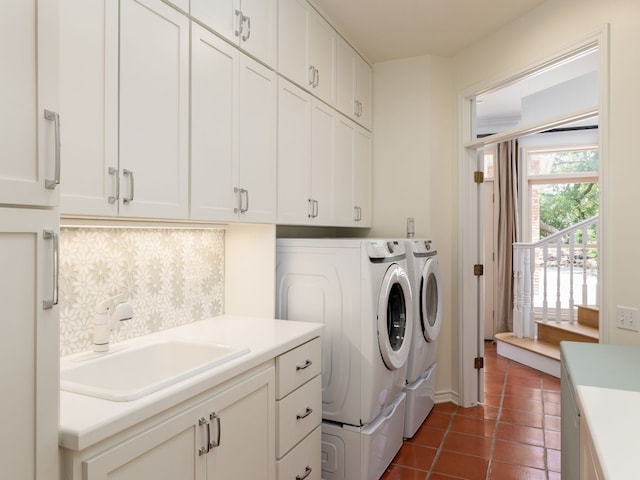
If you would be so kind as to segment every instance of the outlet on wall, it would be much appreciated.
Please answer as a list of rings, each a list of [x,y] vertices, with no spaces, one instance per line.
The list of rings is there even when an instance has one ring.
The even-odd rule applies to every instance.
[[[616,311],[616,323],[618,328],[630,330],[635,331],[640,331],[639,317],[639,313],[638,309],[619,306],[617,306]]]

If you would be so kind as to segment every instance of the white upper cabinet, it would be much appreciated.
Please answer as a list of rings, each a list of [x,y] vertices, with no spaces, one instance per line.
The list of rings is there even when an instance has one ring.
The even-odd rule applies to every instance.
[[[342,39],[339,39],[337,49],[337,108],[370,131],[372,126],[372,110],[371,106],[372,90],[372,69],[358,54],[355,50]]]
[[[123,0],[119,3],[105,0],[65,0],[61,6],[61,110],[68,113],[68,133],[63,144],[69,156],[64,171],[69,180],[62,185],[61,214],[68,214],[176,219],[184,219],[188,216],[189,116],[189,19],[160,0]]]
[[[192,79],[191,218],[199,220],[262,222],[274,222],[276,206],[276,87],[275,73],[244,55],[208,31],[194,24],[192,28]]]
[[[332,106],[336,104],[336,49],[337,35],[329,23],[324,20],[305,0],[281,0],[279,6],[279,22],[278,67],[279,73]]]
[[[60,6],[60,100],[65,132],[64,151],[65,162],[64,181],[61,188],[60,209],[62,214],[113,216],[118,215],[118,184],[119,180],[118,153],[118,3],[101,0],[64,0]]]
[[[332,190],[334,135],[334,113],[332,109],[285,80],[281,80],[279,90],[278,145],[278,223],[291,224],[331,225],[333,221],[333,195]]]
[[[335,134],[336,142],[334,160],[334,183],[333,187],[335,211],[335,225],[341,226],[371,227],[371,134],[350,120],[341,116],[336,122],[336,130]]]
[[[120,215],[139,217],[186,218],[188,214],[189,112],[189,19],[159,0],[122,0],[120,4],[119,137],[119,161],[122,177],[120,188]]]
[[[58,100],[58,0],[22,0],[3,3],[0,9],[0,61],[2,65],[2,87],[0,91],[0,198],[0,204],[9,204],[39,206],[54,206],[58,204],[61,167],[60,115]]]
[[[259,60],[272,67],[276,66],[277,19],[277,5],[276,0],[191,0],[191,15],[200,22],[220,35],[237,45],[246,52]]]

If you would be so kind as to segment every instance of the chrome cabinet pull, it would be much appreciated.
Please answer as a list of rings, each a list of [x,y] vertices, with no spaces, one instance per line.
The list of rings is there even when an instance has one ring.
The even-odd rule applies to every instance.
[[[134,172],[130,170],[126,169],[123,169],[123,175],[129,177],[129,197],[123,197],[123,203],[126,205],[130,204],[134,199],[134,191],[135,187],[134,182]]]
[[[314,200],[314,218],[318,217],[319,211],[318,201],[316,200]]]
[[[296,414],[296,419],[298,420],[303,419],[309,416],[313,411],[310,407],[306,407],[305,412],[301,414],[300,413]]]
[[[115,180],[115,191],[113,196],[109,196],[107,201],[111,204],[116,203],[119,198],[120,194],[120,180],[118,172],[118,169],[117,169],[113,167],[109,167],[108,169],[108,173],[109,175],[113,175]]]
[[[313,362],[311,360],[307,359],[302,365],[296,365],[296,371],[304,370],[311,366]]]
[[[209,448],[215,448],[220,446],[221,442],[221,421],[220,416],[218,416],[215,412],[211,412],[210,415],[210,419],[211,421],[215,420],[216,422],[216,426],[217,432],[215,441],[211,440],[209,442]]]
[[[296,480],[303,480],[308,477],[311,473],[312,472],[312,468],[311,467],[307,465],[305,468],[305,473],[303,474],[296,475]]]
[[[242,14],[241,10],[235,10],[235,14],[237,18],[237,23],[238,27],[235,31],[234,34],[239,37],[242,33],[243,29],[243,20],[244,18]]]
[[[249,195],[248,190],[244,189],[240,189],[240,213],[246,213],[249,209]]]
[[[316,88],[319,86],[320,77],[319,70],[317,69],[315,69],[315,81],[313,87]]]
[[[313,204],[314,200],[310,198],[308,200],[308,218],[313,218],[313,211],[314,213]]]
[[[316,76],[315,72],[316,70],[314,66],[310,65],[309,68],[309,77],[308,82],[310,86],[314,87],[315,81],[315,76]]]
[[[205,454],[208,454],[210,450],[211,438],[210,423],[205,417],[201,417],[199,420],[199,426],[206,425],[207,429],[207,437],[206,446],[200,447],[199,452],[198,450],[199,456],[201,456]]]
[[[250,37],[251,35],[251,20],[249,16],[246,16],[242,15],[242,21],[246,20],[247,22],[247,34],[242,36],[242,40],[246,42]]]
[[[53,308],[53,306],[58,305],[59,295],[59,282],[58,284],[59,276],[59,236],[54,230],[43,230],[43,238],[46,240],[53,240],[53,279],[52,296],[50,300],[43,300],[43,310],[49,310]]]
[[[54,179],[45,179],[45,189],[55,189],[56,185],[60,184],[61,151],[60,138],[60,117],[57,112],[45,109],[44,112],[44,117],[46,120],[54,122],[55,136],[55,154]]]
[[[236,196],[236,205],[234,208],[234,213],[244,213],[243,204],[243,198],[245,190],[237,187],[234,187],[233,191]]]

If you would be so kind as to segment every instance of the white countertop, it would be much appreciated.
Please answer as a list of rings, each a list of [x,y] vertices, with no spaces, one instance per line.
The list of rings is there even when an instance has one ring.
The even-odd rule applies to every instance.
[[[578,385],[576,389],[578,403],[581,414],[581,428],[587,428],[595,449],[596,461],[606,479],[619,479],[638,478],[638,432],[640,432],[640,392],[590,386]]]
[[[113,345],[121,346],[151,339],[169,338],[194,339],[198,341],[246,346],[250,349],[249,353],[134,401],[116,402],[64,391],[60,391],[60,414],[59,445],[65,448],[79,451],[93,445],[150,417],[220,384],[320,335],[323,328],[322,324],[223,315]],[[69,361],[83,353],[61,358],[61,365]]]

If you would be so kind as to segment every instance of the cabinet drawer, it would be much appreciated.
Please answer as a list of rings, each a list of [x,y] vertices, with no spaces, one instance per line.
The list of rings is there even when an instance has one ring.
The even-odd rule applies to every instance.
[[[277,399],[281,399],[301,385],[320,373],[321,369],[321,341],[319,337],[279,356],[276,360],[277,376],[277,384],[276,391]]]
[[[295,480],[305,478],[305,480],[321,480],[321,426],[317,426],[313,431],[282,459],[277,462],[277,480]]]
[[[319,375],[277,403],[278,440],[277,447],[277,458],[281,458],[286,453],[297,443],[321,423],[321,378]]]

